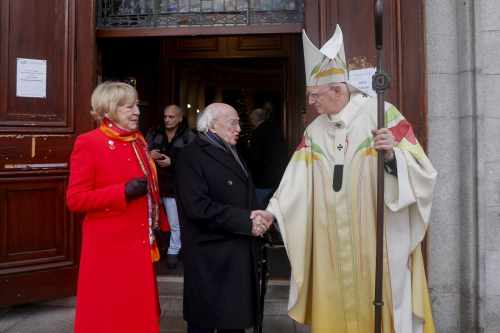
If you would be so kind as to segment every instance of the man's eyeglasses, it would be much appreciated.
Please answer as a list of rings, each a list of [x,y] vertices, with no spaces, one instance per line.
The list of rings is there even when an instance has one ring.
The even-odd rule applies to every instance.
[[[240,120],[238,119],[230,119],[227,124],[232,128],[234,128],[241,127]]]

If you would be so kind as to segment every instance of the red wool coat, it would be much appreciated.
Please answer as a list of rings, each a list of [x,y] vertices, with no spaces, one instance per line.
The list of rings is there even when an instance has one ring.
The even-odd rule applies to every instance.
[[[70,176],[67,194],[67,205],[71,211],[87,213],[83,223],[82,247],[78,283],[75,328],[75,333],[110,333],[114,332],[153,333],[159,332],[159,312],[157,288],[150,250],[147,216],[147,198],[143,197],[127,203],[124,192],[126,182],[132,178],[144,176],[130,143],[110,139],[97,129],[77,137],[70,160]]]

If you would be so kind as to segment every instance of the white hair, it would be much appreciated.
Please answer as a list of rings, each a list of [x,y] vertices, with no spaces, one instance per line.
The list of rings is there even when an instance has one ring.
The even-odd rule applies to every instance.
[[[223,109],[221,109],[220,104],[221,103],[212,103],[206,107],[198,117],[197,122],[197,130],[202,133],[207,133],[208,131],[212,126],[214,122],[219,115]]]

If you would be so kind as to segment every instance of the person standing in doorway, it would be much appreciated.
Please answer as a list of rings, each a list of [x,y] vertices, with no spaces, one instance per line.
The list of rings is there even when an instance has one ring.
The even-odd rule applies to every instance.
[[[152,157],[158,166],[160,195],[161,195],[171,228],[170,240],[167,252],[167,268],[174,269],[177,267],[181,245],[179,218],[177,207],[175,185],[176,180],[175,169],[175,164],[177,156],[180,150],[194,139],[195,135],[187,126],[183,120],[184,114],[182,109],[176,105],[169,105],[164,109],[163,116],[163,124],[152,130],[148,133],[147,138],[148,145]]]
[[[248,160],[250,169],[256,188],[256,194],[258,203],[261,208],[266,206],[273,192],[277,187],[282,176],[287,163],[287,147],[285,142],[282,137],[280,129],[269,120],[270,116],[269,111],[263,108],[258,108],[250,111],[249,118],[253,128],[248,153]]]
[[[66,197],[69,211],[87,214],[82,223],[82,240],[76,303],[75,333],[130,332],[159,333],[160,310],[153,262],[159,259],[153,230],[161,227],[165,231],[169,230],[165,214],[161,207],[155,164],[148,155],[146,142],[138,129],[140,111],[137,106],[137,91],[131,86],[121,82],[104,82],[95,89],[91,97],[92,115],[101,124],[98,128],[77,137],[71,156],[69,181]]]

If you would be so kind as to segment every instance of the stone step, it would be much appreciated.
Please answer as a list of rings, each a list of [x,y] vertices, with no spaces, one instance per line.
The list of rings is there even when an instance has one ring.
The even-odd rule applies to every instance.
[[[263,333],[310,333],[310,329],[306,326],[295,322],[287,316],[265,316],[263,324]],[[162,317],[160,323],[161,333],[187,333],[187,325],[185,321],[178,317]],[[245,333],[252,333],[255,331],[251,328],[247,329]]]
[[[172,317],[182,317],[182,307],[183,277],[176,277],[158,276],[158,287],[161,309],[162,307],[163,316]],[[289,284],[290,282],[281,280],[269,280],[268,287],[266,294],[264,309],[264,314],[272,316],[287,316],[287,311]]]
[[[281,280],[270,280],[268,284],[268,289],[266,295],[264,312],[263,333],[309,333],[310,329],[306,326],[295,322],[287,315],[287,310],[289,286],[289,282]],[[159,295],[162,309],[161,324],[161,333],[186,333],[186,324],[182,319],[182,304],[183,282],[182,276],[159,276],[158,281]],[[253,333],[253,329],[247,329],[245,333]]]
[[[170,317],[182,317],[183,287],[183,276],[174,277],[160,276],[157,279],[160,302],[164,315]],[[289,282],[281,280],[270,280],[268,284],[268,288],[266,293],[265,306],[264,310],[266,315],[277,316],[287,315],[287,310],[289,286]],[[45,302],[41,303],[48,306],[69,307],[75,307],[75,297],[59,299]]]
[[[0,311],[0,332],[5,331],[1,328],[10,327],[9,332],[38,333],[50,332],[55,333],[72,331],[74,315],[75,297],[69,297],[40,303],[14,307]],[[289,285],[288,281],[278,280],[270,280],[265,305],[265,313],[263,327],[263,333],[309,333],[309,327],[294,322],[286,313]],[[186,333],[186,323],[182,317],[182,304],[183,280],[182,276],[158,276],[158,283],[162,313],[160,320],[161,333]],[[253,329],[248,329],[245,333],[253,333]]]

